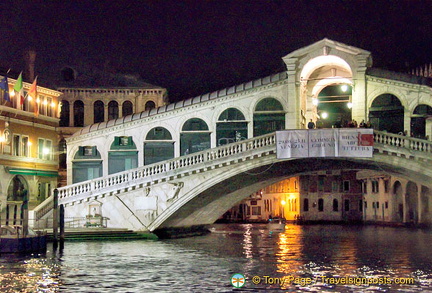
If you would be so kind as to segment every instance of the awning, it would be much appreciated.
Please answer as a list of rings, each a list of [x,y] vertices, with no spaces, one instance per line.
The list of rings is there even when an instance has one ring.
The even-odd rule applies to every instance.
[[[53,177],[58,177],[59,175],[57,171],[49,171],[32,169],[12,168],[7,167],[6,170],[8,172],[11,174],[20,175],[32,175],[36,176]]]

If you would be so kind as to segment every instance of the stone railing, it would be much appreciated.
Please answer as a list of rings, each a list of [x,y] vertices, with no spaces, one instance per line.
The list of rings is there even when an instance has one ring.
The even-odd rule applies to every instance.
[[[130,186],[134,184],[139,184],[146,180],[150,181],[159,180],[165,177],[182,172],[189,172],[194,168],[210,167],[214,164],[219,164],[226,160],[233,160],[233,155],[244,154],[249,154],[258,155],[275,149],[275,133],[269,134],[210,149],[165,161],[110,175],[103,177],[74,184],[59,188],[59,203],[66,203],[71,201],[82,200],[94,194],[113,191],[119,188],[124,188],[126,183]]]
[[[248,155],[261,155],[270,151],[275,151],[276,137],[274,132],[266,135],[261,136],[210,149],[184,156],[122,172],[74,184],[59,188],[59,203],[65,203],[82,200],[95,195],[114,192],[123,188],[129,188],[135,185],[153,181],[158,181],[164,178],[176,175],[182,172],[190,172],[195,169],[206,168],[210,168],[214,165],[220,164],[234,159],[237,154],[239,159]],[[432,151],[432,142],[380,131],[374,131],[374,138],[376,145],[380,144],[382,148],[392,148],[392,152],[406,153],[408,151],[415,151],[420,154],[429,156]]]
[[[47,198],[40,204],[36,207],[33,210],[29,211],[29,222],[32,223],[31,226],[36,227],[35,223],[37,223],[47,214],[53,209],[54,203],[53,199],[53,195],[52,195]]]
[[[417,153],[421,153],[425,156],[430,156],[432,152],[432,142],[427,140],[421,139],[389,133],[381,131],[374,131],[374,139],[375,143],[378,143],[386,146],[393,147],[402,148],[407,151],[414,151]]]

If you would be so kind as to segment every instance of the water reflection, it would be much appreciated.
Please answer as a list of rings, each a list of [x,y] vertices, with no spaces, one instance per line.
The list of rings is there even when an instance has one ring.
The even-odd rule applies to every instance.
[[[246,285],[236,291],[255,291],[278,292],[282,289],[289,292],[315,291],[348,292],[378,291],[383,292],[422,292],[431,286],[432,258],[429,248],[432,238],[430,231],[375,227],[349,226],[308,226],[288,225],[284,233],[270,233],[265,225],[253,224],[238,225],[215,225],[212,233],[206,236],[158,241],[90,242],[66,242],[63,253],[55,253],[50,249],[45,256],[1,256],[0,263],[1,292],[228,292],[234,291],[229,278],[238,272],[246,277]],[[373,280],[386,278],[394,280],[400,277],[413,277],[416,284],[329,284],[330,278],[346,281],[350,278]],[[261,280],[255,284],[251,281],[258,276]],[[306,278],[313,279],[312,283],[305,283]],[[280,280],[291,280],[282,284]]]

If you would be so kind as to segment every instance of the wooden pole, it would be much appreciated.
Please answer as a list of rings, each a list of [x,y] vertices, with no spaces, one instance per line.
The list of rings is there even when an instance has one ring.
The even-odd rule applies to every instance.
[[[53,236],[54,242],[56,245],[58,238],[58,190],[56,189],[54,189],[54,193],[53,198],[54,196],[53,203]]]

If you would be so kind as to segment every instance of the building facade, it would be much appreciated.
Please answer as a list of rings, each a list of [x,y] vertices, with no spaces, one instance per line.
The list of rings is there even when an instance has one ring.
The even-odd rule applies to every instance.
[[[4,91],[0,91],[1,98],[0,115],[0,209],[3,222],[7,219],[14,221],[22,218],[23,199],[27,197],[30,210],[50,196],[52,191],[58,184],[58,146],[59,100],[60,92],[33,84],[33,94],[30,93],[32,84],[22,81],[22,93],[17,92],[13,89],[17,83],[16,79],[8,78],[8,89],[10,97],[5,97]]]

